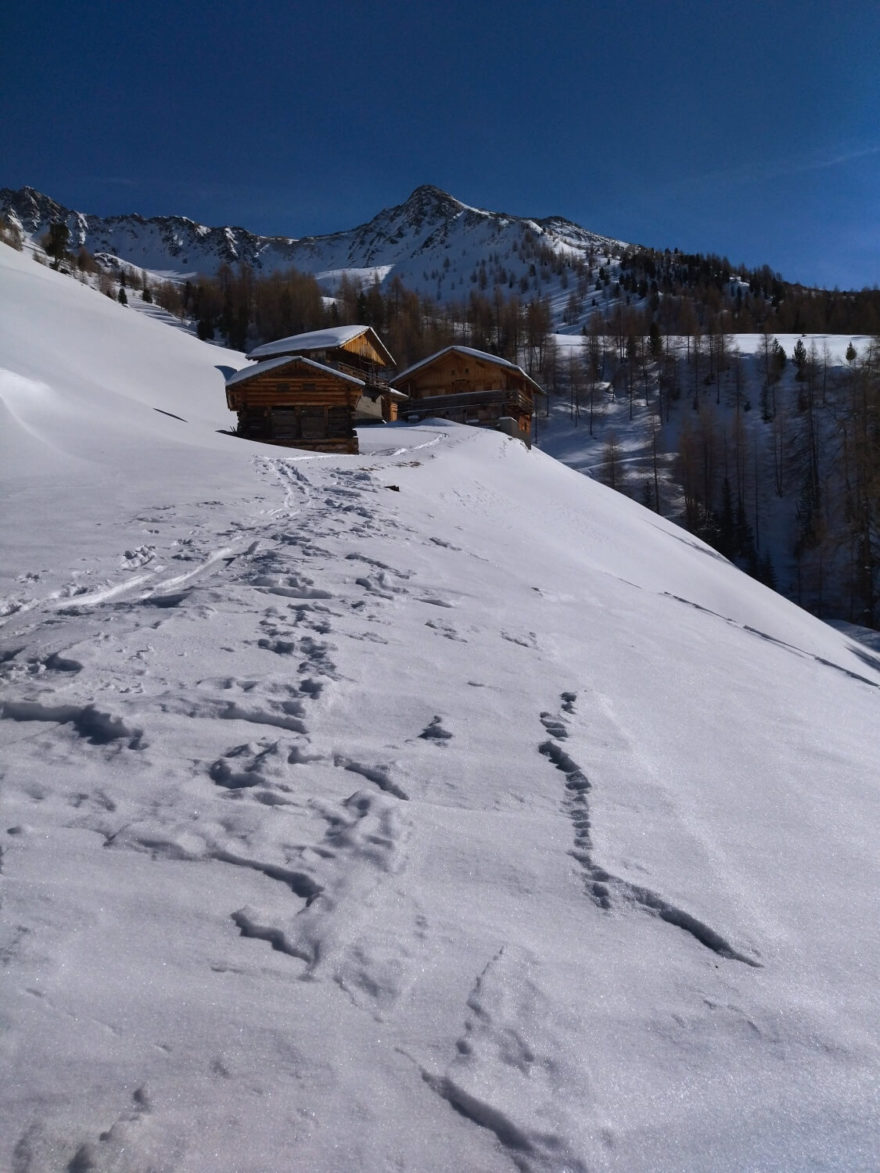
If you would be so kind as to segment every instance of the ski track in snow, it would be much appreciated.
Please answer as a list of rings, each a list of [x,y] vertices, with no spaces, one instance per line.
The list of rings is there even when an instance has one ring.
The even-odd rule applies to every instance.
[[[714,929],[644,886],[634,884],[610,873],[595,861],[591,832],[589,797],[592,786],[586,774],[568,754],[560,743],[568,737],[568,721],[575,713],[576,693],[566,692],[561,695],[561,714],[541,713],[540,720],[549,737],[539,745],[539,751],[563,775],[565,791],[563,806],[572,824],[574,843],[571,853],[583,870],[586,891],[594,903],[609,912],[617,902],[634,906],[690,934],[697,942],[723,958],[738,961],[753,967],[760,967],[760,963],[736,949]]]
[[[614,1144],[613,1133],[596,1120],[592,1078],[582,1055],[573,1052],[570,1041],[577,1033],[565,1023],[564,1011],[543,994],[540,984],[541,962],[521,949],[502,947],[478,976],[466,1004],[467,1013],[454,1057],[442,1074],[424,1066],[421,1070],[424,1081],[459,1114],[494,1136],[516,1168],[526,1173],[586,1173],[596,1165],[584,1154],[600,1154]],[[717,931],[645,887],[613,875],[595,861],[591,833],[589,796],[592,786],[585,773],[564,748],[572,721],[577,717],[577,693],[565,690],[559,698],[559,712],[542,711],[539,719],[546,736],[537,749],[563,777],[562,809],[574,832],[571,853],[582,869],[585,890],[592,903],[605,913],[634,907],[683,931],[719,957],[758,968],[760,963],[732,947]],[[443,727],[438,716],[420,736],[431,737]]]
[[[457,1040],[455,1057],[441,1077],[422,1069],[423,1080],[464,1117],[495,1135],[516,1168],[528,1173],[588,1173],[589,1167],[579,1150],[592,1123],[590,1108],[595,1098],[581,1058],[571,1049],[571,1028],[540,987],[540,964],[523,950],[502,948],[488,963],[477,979],[469,996],[463,1032]],[[572,1110],[572,1103],[578,1104],[577,1116]]]

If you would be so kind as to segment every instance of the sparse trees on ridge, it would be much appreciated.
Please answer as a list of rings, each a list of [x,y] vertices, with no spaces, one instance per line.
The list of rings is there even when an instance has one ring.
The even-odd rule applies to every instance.
[[[62,262],[68,258],[68,249],[70,237],[70,231],[67,225],[61,221],[52,221],[41,243],[47,255],[53,258],[52,268],[58,270]]]
[[[8,219],[4,216],[0,215],[0,242],[5,243],[17,251],[21,251],[23,246],[23,242],[21,230]]]

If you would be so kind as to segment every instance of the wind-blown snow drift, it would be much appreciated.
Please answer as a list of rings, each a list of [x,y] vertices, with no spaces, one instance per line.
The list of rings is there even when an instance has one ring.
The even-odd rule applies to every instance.
[[[444,423],[361,432],[361,456],[323,458],[229,438],[220,367],[242,360],[126,310],[0,246],[0,433],[2,860],[0,1166],[23,1170],[606,1170],[874,1169],[878,1150],[878,703],[878,659],[740,573],[691,536],[513,439]]]

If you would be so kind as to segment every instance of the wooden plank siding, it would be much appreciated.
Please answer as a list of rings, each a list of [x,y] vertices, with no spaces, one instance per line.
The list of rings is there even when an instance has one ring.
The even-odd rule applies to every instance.
[[[495,389],[420,397],[407,407],[407,415],[414,409],[423,415],[427,411],[447,410],[478,416],[487,420],[502,415],[516,417],[523,415],[531,415],[532,405],[530,398],[517,388]]]
[[[228,407],[235,412],[244,406],[266,406],[303,403],[314,403],[324,405],[347,405],[353,407],[362,393],[362,387],[348,381],[311,372],[307,378],[296,375],[276,375],[272,371],[228,388],[226,392]]]
[[[324,452],[338,452],[356,454],[358,450],[357,437],[353,427],[351,410],[344,406],[297,405],[289,407],[276,406],[269,408],[245,408],[238,412],[239,423],[238,432],[243,437],[261,442]]]
[[[248,357],[257,361],[254,369],[235,372],[226,381],[226,396],[229,409],[238,413],[238,435],[266,442],[327,451],[358,452],[355,422],[374,422],[395,420],[400,393],[389,386],[384,371],[394,360],[372,327],[354,326],[314,331],[267,343],[255,348]]]
[[[227,406],[238,414],[238,434],[250,439],[323,451],[357,452],[357,440],[354,425],[354,412],[363,388],[327,370],[325,374],[311,368],[306,375],[282,368],[252,377],[226,389]]]
[[[523,439],[530,437],[534,407],[534,384],[520,369],[505,363],[492,361],[490,356],[483,357],[471,351],[452,348],[397,377],[396,385],[411,397],[403,412],[410,417],[432,415],[458,422],[494,428],[504,417],[516,419],[518,431]]]
[[[368,332],[343,343],[338,349],[337,355],[341,350],[362,359],[361,370],[364,366],[381,368],[389,365],[389,359],[387,355],[382,353],[374,344]]]

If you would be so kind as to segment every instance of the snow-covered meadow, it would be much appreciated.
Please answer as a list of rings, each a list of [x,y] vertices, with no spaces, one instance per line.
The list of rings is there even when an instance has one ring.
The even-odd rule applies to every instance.
[[[221,370],[245,360],[140,315],[0,245],[0,729],[2,888],[0,931],[0,1169],[50,1171],[480,1170],[873,1170],[880,1164],[880,852],[880,657],[745,577],[687,533],[514,439],[444,423],[362,430],[360,456],[329,458],[245,443],[229,436]]]

